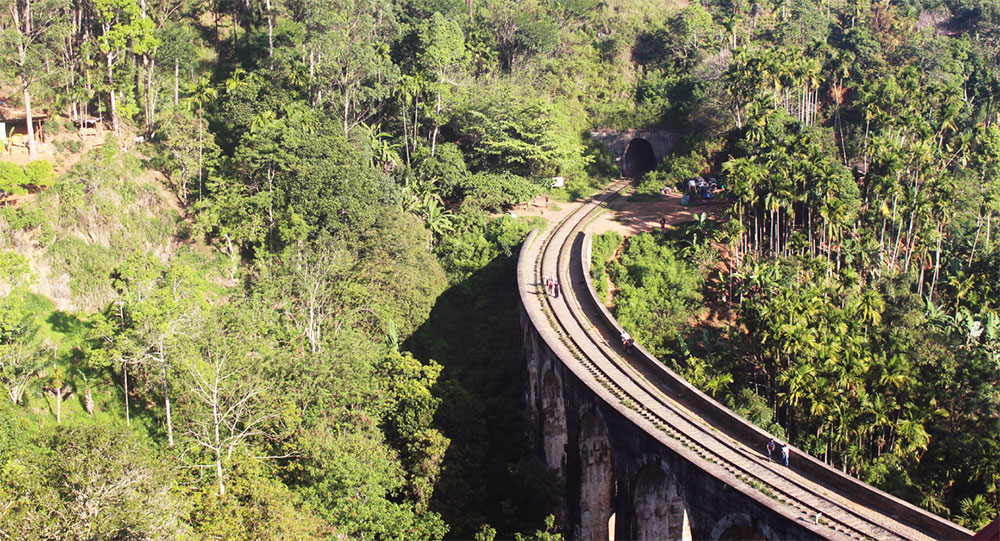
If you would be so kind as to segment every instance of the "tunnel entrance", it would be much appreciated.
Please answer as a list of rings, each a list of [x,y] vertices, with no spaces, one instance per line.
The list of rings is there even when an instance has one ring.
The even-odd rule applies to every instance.
[[[623,175],[636,178],[650,171],[655,170],[657,163],[656,156],[650,143],[646,140],[642,138],[634,138],[628,145],[622,158],[622,171]]]

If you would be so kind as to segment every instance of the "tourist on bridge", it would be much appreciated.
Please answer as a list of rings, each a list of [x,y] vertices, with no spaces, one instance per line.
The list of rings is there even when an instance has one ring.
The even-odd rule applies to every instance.
[[[782,456],[782,457],[784,461],[784,464],[787,468],[789,465],[789,447],[787,443],[784,443],[781,448]]]
[[[767,444],[766,447],[769,462],[773,462],[772,455],[776,447],[776,443],[772,437]]]
[[[620,336],[622,344],[623,350],[628,353],[631,353],[632,347],[633,342],[634,344],[634,339],[626,332],[628,331],[623,330]]]
[[[552,295],[557,298],[560,296],[560,284],[558,280],[557,279],[553,279],[552,284],[552,289],[553,291]]]

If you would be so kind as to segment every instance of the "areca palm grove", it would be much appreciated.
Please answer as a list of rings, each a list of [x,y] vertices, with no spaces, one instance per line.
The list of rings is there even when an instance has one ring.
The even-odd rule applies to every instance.
[[[664,117],[696,127],[641,189],[684,180],[672,175],[695,154],[702,160],[697,173],[722,175],[728,207],[717,219],[716,247],[726,270],[699,272],[707,304],[731,315],[713,323],[689,310],[686,331],[673,324],[657,328],[635,312],[628,262],[621,283],[625,304],[615,309],[626,327],[650,341],[650,348],[707,391],[826,462],[972,527],[981,525],[980,504],[1000,511],[996,451],[1000,437],[1000,365],[996,356],[998,249],[997,218],[1000,70],[994,12],[988,3],[814,3],[798,1],[748,7],[734,1],[702,6],[713,15],[705,30],[729,38],[705,43],[682,56],[663,46],[664,57],[647,61],[647,72],[670,72],[682,59],[694,74],[675,74],[693,93],[671,102]],[[679,235],[666,234],[658,241],[693,264],[706,252]]]

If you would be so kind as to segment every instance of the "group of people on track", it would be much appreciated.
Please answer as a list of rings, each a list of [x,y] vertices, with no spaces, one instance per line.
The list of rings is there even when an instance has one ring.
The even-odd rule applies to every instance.
[[[556,278],[543,275],[542,280],[547,294],[554,297],[558,298],[560,294],[561,288],[560,284]]]
[[[789,466],[789,447],[787,443],[783,443],[781,447],[781,453],[784,464],[786,467]],[[776,442],[772,437],[767,444],[766,447],[768,458],[769,461],[773,461],[772,454],[776,447]]]

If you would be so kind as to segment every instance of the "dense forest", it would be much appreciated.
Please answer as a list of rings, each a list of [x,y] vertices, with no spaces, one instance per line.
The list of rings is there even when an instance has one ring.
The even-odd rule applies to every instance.
[[[558,485],[524,441],[513,256],[526,233],[545,221],[505,215],[514,205],[545,192],[558,201],[587,195],[617,174],[608,154],[586,134],[593,128],[659,127],[679,134],[676,152],[636,184],[640,193],[707,172],[725,177],[728,215],[629,239],[619,258],[610,259],[622,239],[603,238],[594,272],[610,274],[617,317],[667,362],[742,413],[830,463],[973,528],[997,513],[1000,483],[1000,322],[997,317],[1000,114],[1000,6],[988,0],[667,3],[650,0],[263,0],[0,0],[0,104],[24,111],[27,134],[5,134],[0,179],[0,380],[9,399],[0,400],[0,532],[11,538],[357,538],[374,539],[550,537]],[[548,191],[552,176],[565,177],[566,187]],[[44,145],[32,119],[46,119]],[[706,308],[725,314],[706,323]]]

